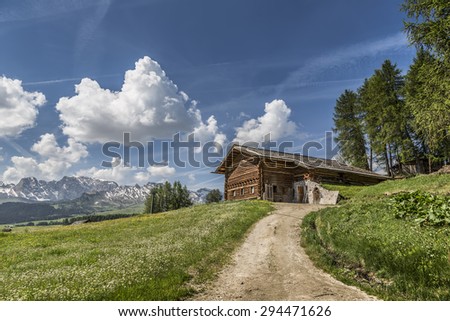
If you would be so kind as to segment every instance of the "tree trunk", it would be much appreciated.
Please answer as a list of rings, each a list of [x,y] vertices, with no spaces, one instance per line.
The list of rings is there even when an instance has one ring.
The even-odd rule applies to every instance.
[[[399,170],[399,174],[403,174],[402,162],[401,161],[399,154],[398,147],[396,147],[396,153],[397,159]]]
[[[390,145],[388,145],[387,148],[388,148],[389,160],[390,174],[390,176],[394,177],[394,174],[392,169],[393,167],[393,162],[392,153]]]
[[[390,167],[388,154],[387,145],[386,148],[384,152],[385,156],[384,154],[385,157],[386,169],[388,176],[392,176],[391,169]]]

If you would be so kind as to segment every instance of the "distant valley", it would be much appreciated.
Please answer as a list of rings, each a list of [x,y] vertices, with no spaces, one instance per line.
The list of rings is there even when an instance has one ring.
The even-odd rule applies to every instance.
[[[79,215],[118,209],[124,209],[144,202],[150,191],[159,184],[150,182],[144,185],[122,186],[115,182],[96,179],[88,177],[71,177],[67,176],[58,181],[50,181],[38,180],[33,177],[22,178],[18,184],[4,184],[0,182],[0,224],[11,224],[30,221],[56,219]],[[203,188],[196,191],[190,191],[190,199],[196,204],[204,202],[209,189]]]

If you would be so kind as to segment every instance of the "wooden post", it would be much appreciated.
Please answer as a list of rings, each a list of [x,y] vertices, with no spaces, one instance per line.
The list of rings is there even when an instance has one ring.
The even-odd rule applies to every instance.
[[[260,158],[258,163],[259,177],[259,195],[260,199],[265,199],[264,196],[264,186],[263,175],[262,162]]]
[[[225,169],[224,189],[224,199],[225,201],[228,200],[228,173],[229,171],[227,167]]]

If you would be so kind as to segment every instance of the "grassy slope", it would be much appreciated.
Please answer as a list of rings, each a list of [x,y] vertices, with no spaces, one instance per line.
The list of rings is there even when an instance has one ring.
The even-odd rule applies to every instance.
[[[105,215],[124,214],[138,214],[143,213],[145,207],[144,204],[139,204],[137,205],[132,205],[132,206],[121,209],[116,209],[107,211],[97,212],[93,213],[96,215]]]
[[[231,252],[242,239],[249,227],[272,209],[268,202],[252,201],[250,202],[230,202],[211,205],[202,205],[158,215],[141,215],[136,217],[76,226],[44,228],[17,233],[0,233],[0,300],[177,300],[187,296],[193,291],[189,284],[197,284],[211,277],[228,259]]]
[[[450,175],[431,175],[402,180],[390,181],[370,187],[353,187],[334,185],[327,185],[328,188],[342,191],[343,195],[348,198],[343,206],[325,209],[310,215],[302,222],[303,236],[302,242],[311,258],[320,266],[345,282],[357,285],[383,299],[394,300],[450,300],[450,227],[421,227],[413,222],[395,219],[387,202],[387,194],[403,191],[425,190],[446,195],[450,192]]]
[[[409,179],[391,180],[375,185],[365,187],[361,186],[335,185],[327,184],[323,185],[330,190],[339,190],[344,197],[354,201],[358,201],[364,199],[382,199],[385,197],[385,193],[391,194],[404,191],[426,190],[434,193],[443,194],[450,194],[450,175],[421,175]]]

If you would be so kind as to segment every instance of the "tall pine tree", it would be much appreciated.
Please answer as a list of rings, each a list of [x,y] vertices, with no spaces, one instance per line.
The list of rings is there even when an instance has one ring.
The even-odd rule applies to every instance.
[[[417,139],[421,144],[421,151],[423,155],[428,157],[429,171],[431,171],[432,163],[438,161],[448,159],[450,155],[450,104],[445,102],[449,100],[450,93],[446,92],[439,77],[433,76],[436,59],[429,51],[423,49],[419,49],[413,63],[410,68],[406,77],[405,94],[405,99],[406,105],[413,117],[413,125],[417,135]]]
[[[179,181],[175,181],[173,185],[168,182],[159,185],[152,189],[146,200],[145,205],[144,213],[155,213],[164,212],[190,206],[192,205],[192,201],[190,199],[189,193],[186,186],[182,186]]]
[[[335,141],[339,144],[341,154],[345,161],[351,165],[365,169],[369,169],[366,151],[366,147],[360,114],[357,107],[357,94],[350,90],[346,90],[337,100],[333,119],[336,127],[332,130],[336,133]]]
[[[378,163],[383,164],[388,174],[392,176],[394,165],[401,171],[403,162],[409,161],[414,153],[414,146],[409,126],[409,117],[402,98],[404,80],[400,70],[387,59],[380,69],[375,70],[374,75],[367,79],[363,85],[359,90],[359,102],[363,115],[365,132],[367,133],[371,150],[377,159]]]
[[[423,136],[425,142],[429,149],[429,160],[448,161],[450,158],[450,49],[450,5],[448,0],[405,0],[403,7],[409,20],[403,22],[411,44],[415,45],[418,49],[418,55],[412,66],[408,76],[410,89],[407,93],[406,101],[415,116],[415,124],[417,129]]]

